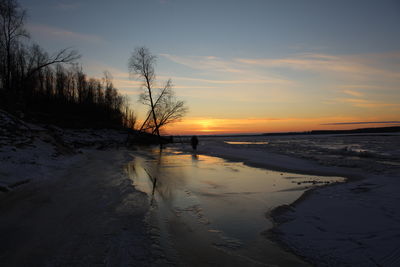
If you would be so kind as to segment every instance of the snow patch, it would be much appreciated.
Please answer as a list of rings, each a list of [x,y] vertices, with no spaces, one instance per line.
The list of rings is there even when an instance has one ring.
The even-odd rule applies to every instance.
[[[271,213],[278,225],[273,230],[274,237],[298,254],[303,256],[317,266],[399,266],[400,262],[400,196],[400,134],[338,135],[327,136],[231,137],[200,138],[198,153],[222,157],[229,160],[242,161],[247,164],[260,167],[304,173],[336,175],[350,178],[349,182],[319,188],[306,193],[302,199],[291,205],[278,208]],[[190,151],[188,144],[175,144],[176,149]]]

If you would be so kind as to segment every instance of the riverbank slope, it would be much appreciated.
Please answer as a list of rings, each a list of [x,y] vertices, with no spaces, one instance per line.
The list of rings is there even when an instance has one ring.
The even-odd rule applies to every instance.
[[[2,266],[92,266],[96,265],[119,266],[128,266],[132,265],[145,266],[157,265],[163,254],[154,245],[153,237],[149,231],[146,218],[149,207],[148,195],[138,191],[132,186],[132,182],[125,171],[125,166],[132,158],[131,154],[135,147],[127,148],[127,132],[118,130],[64,129],[48,125],[38,125],[25,122],[5,112],[0,112],[0,189],[0,261]]]

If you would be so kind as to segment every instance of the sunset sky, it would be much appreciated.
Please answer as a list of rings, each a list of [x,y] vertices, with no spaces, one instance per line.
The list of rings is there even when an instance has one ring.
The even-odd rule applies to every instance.
[[[127,66],[128,58],[136,46],[147,46],[157,57],[156,73],[160,84],[169,78],[173,81],[176,95],[187,102],[189,112],[183,121],[172,125],[165,132],[169,134],[214,134],[300,131],[316,129],[343,129],[395,125],[400,125],[400,1],[353,1],[347,0],[319,1],[262,1],[215,1],[166,0],[120,1],[83,0],[79,1],[35,0],[19,0],[20,4],[27,9],[28,17],[26,25],[33,40],[50,52],[66,47],[72,47],[80,52],[84,69],[90,76],[101,77],[104,70],[110,71],[114,78],[114,84],[124,94],[128,94],[140,119],[144,116],[145,110],[136,100],[140,90],[140,83],[129,78]]]

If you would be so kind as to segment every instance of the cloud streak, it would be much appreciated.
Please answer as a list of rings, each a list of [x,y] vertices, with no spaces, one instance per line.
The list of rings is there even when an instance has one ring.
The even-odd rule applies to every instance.
[[[344,92],[345,94],[357,97],[360,97],[364,95],[363,93],[357,91],[349,90],[343,90],[343,94]]]
[[[230,85],[235,84],[269,84],[289,86],[293,86],[297,83],[292,80],[284,78],[279,75],[266,72],[265,71],[261,72],[253,68],[249,68],[246,66],[233,60],[226,60],[213,56],[179,56],[168,54],[159,54],[163,57],[173,62],[190,68],[195,70],[202,71],[198,76],[202,76],[207,78],[178,77],[174,77],[180,80],[185,80],[195,82]],[[217,74],[221,77],[225,77],[225,79],[212,79],[208,78],[216,75]]]
[[[400,104],[390,103],[377,102],[365,99],[351,98],[341,98],[337,100],[340,102],[342,102],[352,104],[353,106],[365,108],[369,108],[386,107],[396,107],[400,106]]]
[[[308,53],[304,53],[288,57],[275,59],[268,58],[256,59],[240,58],[236,59],[237,62],[251,66],[255,66],[267,68],[285,68],[303,71],[308,71],[332,75],[333,74],[340,74],[346,76],[352,75],[362,79],[368,80],[371,76],[371,75],[400,80],[400,73],[390,68],[379,67],[375,62],[380,60],[382,61],[388,56],[385,54],[375,55],[364,55],[348,56]]]
[[[175,55],[167,54],[159,54],[162,56],[174,62],[194,69],[205,70],[211,70],[219,72],[223,72],[236,73],[236,74],[245,72],[243,70],[232,65],[232,62],[224,60],[214,56],[194,56],[184,57]]]
[[[87,34],[75,32],[51,26],[39,24],[28,24],[27,27],[29,31],[36,35],[42,36],[48,38],[65,41],[66,40],[73,40],[86,42],[93,43],[101,43],[106,41],[102,38],[96,35]]]
[[[177,80],[183,80],[188,81],[205,83],[218,84],[228,84],[226,85],[233,84],[277,84],[294,85],[294,82],[289,81],[285,80],[275,79],[267,79],[269,78],[261,79],[234,79],[230,80],[226,79],[222,80],[212,79],[194,78],[181,76],[173,76],[172,79]],[[160,78],[163,78],[161,75]],[[163,77],[165,78],[166,76]]]

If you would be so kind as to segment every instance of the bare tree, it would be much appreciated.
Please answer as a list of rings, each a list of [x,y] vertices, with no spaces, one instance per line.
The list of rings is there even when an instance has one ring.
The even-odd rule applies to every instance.
[[[188,109],[185,105],[184,101],[177,100],[174,92],[172,89],[172,83],[169,79],[159,95],[155,103],[155,112],[157,117],[157,121],[156,125],[152,120],[149,120],[149,115],[142,125],[141,130],[145,129],[146,130],[151,129],[154,134],[156,130],[156,127],[160,128],[167,124],[175,122],[180,120],[186,113]]]
[[[25,78],[29,78],[38,71],[48,66],[56,64],[65,63],[74,63],[78,58],[79,60],[80,56],[76,50],[72,50],[68,48],[63,49],[50,56],[46,53],[41,50],[39,46],[35,45],[33,45],[31,57],[35,60],[36,64],[30,68]]]
[[[28,80],[40,70],[48,66],[59,63],[71,63],[80,57],[76,51],[68,48],[63,49],[50,56],[46,53],[42,51],[38,45],[34,44],[30,47],[27,42],[25,43],[21,40],[29,38],[29,33],[24,29],[24,24],[26,16],[26,11],[22,9],[16,0],[0,0],[0,76],[2,87],[8,91],[12,89],[16,90],[21,86],[24,81]]]
[[[134,111],[130,108],[129,99],[127,96],[125,96],[121,99],[123,99],[123,103],[122,107],[124,115],[123,121],[123,125],[128,128],[133,129],[135,128],[136,122],[136,116]]]
[[[129,60],[128,67],[131,75],[136,78],[143,81],[143,91],[140,96],[140,102],[150,107],[147,117],[141,126],[140,131],[150,129],[152,133],[160,136],[160,128],[165,125],[179,120],[184,116],[187,111],[184,101],[178,101],[172,89],[172,83],[170,79],[166,82],[164,86],[160,88],[156,88],[156,77],[154,69],[156,58],[146,47],[139,47],[134,50]]]
[[[157,125],[157,120],[153,98],[153,86],[156,78],[154,70],[154,66],[156,58],[155,56],[151,54],[147,47],[140,47],[135,49],[130,58],[128,63],[128,67],[130,72],[133,76],[139,77],[139,79],[143,81],[143,86],[146,90],[141,96],[142,103],[149,105],[151,109],[150,111],[153,117],[153,121],[156,126],[156,132],[159,137],[160,135]]]
[[[12,70],[13,53],[19,45],[19,42],[22,37],[29,37],[28,33],[23,27],[26,16],[26,11],[20,7],[18,3],[14,0],[0,0],[0,45],[2,52],[2,71],[1,69],[2,77],[1,76],[3,85],[7,90],[11,88]]]

